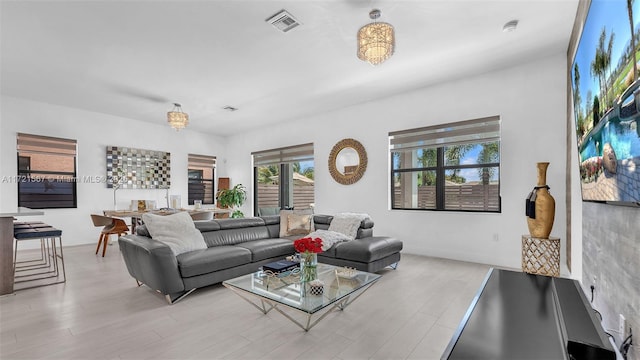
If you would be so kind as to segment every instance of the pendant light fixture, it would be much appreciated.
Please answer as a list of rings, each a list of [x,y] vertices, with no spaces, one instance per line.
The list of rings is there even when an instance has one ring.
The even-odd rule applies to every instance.
[[[357,33],[358,49],[357,54],[358,58],[375,66],[385,61],[393,55],[395,46],[395,38],[393,26],[387,23],[375,21],[381,16],[381,11],[377,9],[373,9],[369,14],[373,22],[362,27]]]
[[[174,103],[174,107],[173,110],[167,113],[167,120],[171,127],[178,131],[184,128],[188,125],[189,119],[188,114],[182,111],[181,105],[178,103]]]

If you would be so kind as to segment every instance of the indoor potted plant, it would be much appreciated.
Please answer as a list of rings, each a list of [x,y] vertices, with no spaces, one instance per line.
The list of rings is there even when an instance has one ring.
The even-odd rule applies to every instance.
[[[236,184],[233,188],[229,189],[225,189],[219,190],[216,197],[219,208],[230,208],[232,211],[231,218],[240,218],[245,216],[239,209],[234,209],[234,208],[242,206],[246,199],[246,188],[241,184]]]

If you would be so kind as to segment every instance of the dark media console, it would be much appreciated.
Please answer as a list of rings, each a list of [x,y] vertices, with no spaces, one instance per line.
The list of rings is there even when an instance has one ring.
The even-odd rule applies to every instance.
[[[569,279],[549,277],[505,270],[491,269],[441,358],[448,359],[580,359],[616,360],[616,354],[577,281]]]

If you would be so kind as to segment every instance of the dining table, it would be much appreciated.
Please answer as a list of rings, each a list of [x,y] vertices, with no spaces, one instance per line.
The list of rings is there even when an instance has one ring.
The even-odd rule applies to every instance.
[[[187,212],[191,215],[196,215],[206,213],[220,214],[231,214],[231,209],[209,208],[203,208],[197,209],[188,209],[184,208],[176,209],[167,209],[145,210],[103,210],[103,215],[116,218],[130,218],[131,228],[132,233],[135,233],[136,226],[143,224],[142,217],[145,213],[149,213],[164,216],[174,214],[180,212]]]

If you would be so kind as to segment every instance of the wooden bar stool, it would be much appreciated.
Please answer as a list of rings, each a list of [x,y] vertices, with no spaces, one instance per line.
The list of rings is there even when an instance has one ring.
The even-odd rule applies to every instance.
[[[100,215],[92,214],[91,216],[94,226],[98,227],[100,226],[104,226],[101,232],[97,246],[96,251],[97,255],[101,245],[102,245],[103,249],[102,253],[102,257],[104,257],[106,252],[106,247],[107,247],[110,235],[116,235],[120,236],[128,233],[129,229],[126,223],[121,219],[104,216]]]

